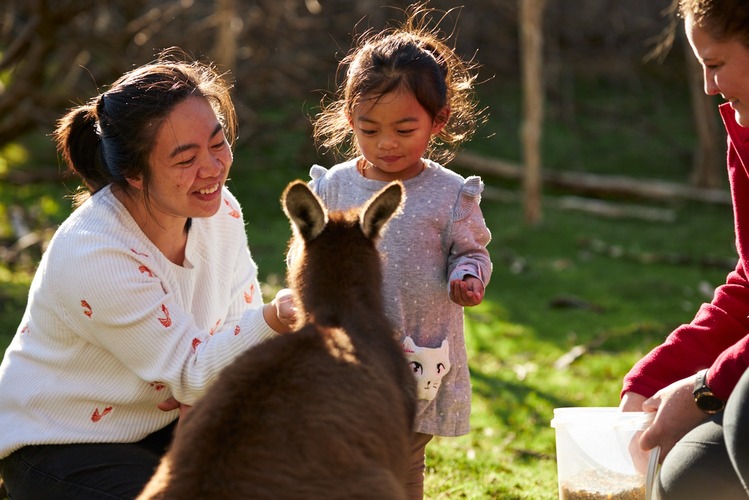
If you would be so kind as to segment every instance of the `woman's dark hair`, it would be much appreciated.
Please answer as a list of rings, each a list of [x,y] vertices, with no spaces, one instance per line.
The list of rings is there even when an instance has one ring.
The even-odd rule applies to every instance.
[[[129,71],[112,84],[108,90],[83,105],[73,108],[59,120],[54,136],[58,150],[67,165],[68,171],[79,175],[87,187],[78,197],[78,203],[110,183],[127,189],[129,178],[141,178],[147,195],[150,170],[149,158],[154,147],[156,132],[176,105],[193,96],[203,97],[211,104],[223,128],[228,141],[233,145],[237,129],[236,113],[230,95],[230,87],[211,65],[202,62],[182,60],[174,56],[184,57],[183,53],[170,50],[162,54],[156,61]]]
[[[322,101],[322,110],[314,119],[314,136],[321,146],[344,156],[360,153],[348,122],[355,108],[362,103],[374,103],[385,94],[402,89],[410,91],[432,119],[446,121],[445,125],[430,146],[427,156],[437,161],[449,162],[459,144],[470,139],[478,124],[481,110],[477,110],[474,88],[475,77],[473,64],[462,60],[439,35],[436,27],[429,28],[428,17],[438,11],[417,3],[406,9],[406,21],[400,26],[375,33],[365,32],[357,41],[356,45],[340,63],[339,70],[346,68],[345,78],[331,102]],[[449,107],[449,118],[439,113]]]
[[[736,38],[749,48],[749,1],[745,0],[679,0],[679,14],[684,18],[692,16],[693,22],[707,32],[710,36],[719,41],[723,41]]]

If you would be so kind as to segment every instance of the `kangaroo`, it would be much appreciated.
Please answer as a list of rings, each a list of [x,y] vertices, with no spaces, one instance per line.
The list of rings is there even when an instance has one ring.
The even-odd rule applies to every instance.
[[[415,381],[394,331],[384,313],[381,285],[381,258],[375,244],[391,218],[400,210],[404,191],[399,181],[388,185],[358,210],[328,213],[317,196],[301,181],[292,182],[283,192],[282,204],[293,230],[288,281],[294,292],[298,326],[293,333],[277,336],[243,353],[220,374],[215,384],[180,423],[173,444],[139,499],[406,499],[405,484],[416,403]]]

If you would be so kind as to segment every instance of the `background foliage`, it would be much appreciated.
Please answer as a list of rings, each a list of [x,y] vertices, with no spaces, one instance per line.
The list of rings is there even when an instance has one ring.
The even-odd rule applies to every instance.
[[[333,160],[314,148],[309,119],[324,92],[335,88],[335,67],[356,34],[400,17],[399,12],[372,0],[223,0],[219,1],[163,0],[6,0],[0,4],[0,350],[5,348],[20,322],[33,272],[49,237],[70,212],[69,196],[78,183],[63,176],[49,138],[54,122],[68,105],[90,98],[125,70],[152,59],[159,49],[175,45],[232,68],[241,136],[229,185],[244,206],[250,245],[267,287],[279,286],[283,279],[283,254],[290,229],[277,201],[282,189],[293,178],[307,179],[311,163],[332,164]],[[437,440],[428,447],[427,495],[432,498],[556,499],[556,479],[553,430],[548,426],[555,406],[616,406],[621,379],[632,363],[692,314],[724,278],[734,258],[730,207],[669,200],[647,202],[676,214],[673,223],[609,218],[546,207],[541,225],[525,226],[519,204],[496,201],[487,192],[481,205],[492,234],[493,278],[483,305],[467,310],[467,338],[474,393],[471,435]],[[645,60],[668,23],[662,12],[671,0],[557,0],[548,3],[545,17],[546,117],[543,140],[544,168],[551,170],[569,170],[688,182],[695,142],[681,39],[663,60]],[[441,26],[453,34],[458,51],[481,62],[479,93],[490,119],[466,150],[495,158],[520,161],[519,131],[522,123],[516,0],[432,1],[435,8],[465,7],[448,15]],[[518,191],[517,181],[484,175],[487,187]],[[237,44],[229,51],[222,36],[228,28],[235,36]],[[547,188],[546,201],[569,193]],[[642,203],[638,200],[605,198],[612,203]],[[392,1],[387,5],[403,8],[408,2]],[[228,6],[235,12],[227,19],[221,14]]]

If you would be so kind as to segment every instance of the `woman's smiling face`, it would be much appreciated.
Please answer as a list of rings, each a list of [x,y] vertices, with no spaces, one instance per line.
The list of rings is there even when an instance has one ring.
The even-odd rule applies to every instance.
[[[150,157],[150,177],[148,183],[148,202],[151,213],[157,219],[173,217],[181,219],[195,217],[210,217],[218,211],[222,198],[222,188],[227,178],[233,159],[231,148],[225,137],[223,128],[209,102],[201,97],[191,97],[175,106],[157,131],[155,145]]]
[[[694,53],[703,68],[705,86],[704,90],[709,95],[721,95],[731,106],[735,113],[736,120],[741,126],[749,127],[749,48],[743,42],[738,39],[717,40],[701,27],[695,24],[692,16],[687,16],[685,20],[685,28],[688,39]]]

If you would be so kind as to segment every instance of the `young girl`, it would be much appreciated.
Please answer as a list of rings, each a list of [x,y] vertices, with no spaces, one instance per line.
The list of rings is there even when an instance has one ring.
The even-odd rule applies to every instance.
[[[410,498],[422,498],[426,447],[433,435],[456,436],[468,433],[471,393],[463,330],[463,307],[480,304],[493,268],[486,247],[491,238],[479,206],[483,184],[479,177],[463,178],[433,160],[449,161],[458,145],[471,137],[477,125],[479,113],[474,100],[472,67],[460,59],[427,23],[427,16],[435,11],[416,4],[407,11],[407,20],[401,27],[363,36],[340,65],[348,70],[334,102],[324,104],[314,123],[315,138],[325,147],[341,152],[344,145],[355,157],[328,170],[315,164],[310,171],[312,188],[331,209],[344,209],[360,205],[389,181],[402,180],[406,189],[406,202],[402,214],[391,221],[388,232],[380,244],[384,265],[384,295],[387,313],[402,338],[404,350],[419,384],[419,400],[408,489]]]

